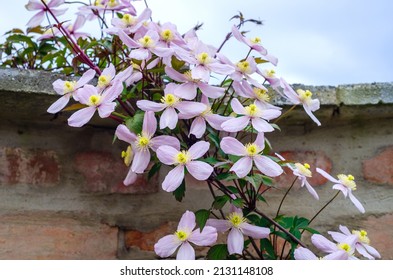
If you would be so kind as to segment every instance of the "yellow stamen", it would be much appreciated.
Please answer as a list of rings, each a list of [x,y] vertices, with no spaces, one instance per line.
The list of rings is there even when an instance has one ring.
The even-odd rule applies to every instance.
[[[208,107],[201,113],[201,117],[202,115],[204,117],[212,114],[212,111],[210,106],[206,106]]]
[[[121,156],[124,160],[125,165],[128,166],[130,165],[134,155],[133,152],[131,145],[129,146],[128,146],[126,151],[122,151]]]
[[[169,93],[167,94],[163,97],[161,98],[161,102],[169,106],[173,106],[179,102],[180,100],[179,98],[172,94]]]
[[[237,66],[240,71],[240,72],[244,73],[251,74],[252,70],[250,66],[250,63],[247,61],[241,61],[237,63]]]
[[[187,232],[180,230],[179,230],[175,232],[176,237],[181,241],[186,241],[188,237],[189,234]]]
[[[260,111],[258,107],[254,104],[250,104],[250,105],[245,107],[245,108],[247,115],[252,116],[256,116],[259,112]]]
[[[174,36],[172,31],[168,29],[164,30],[163,30],[160,35],[161,35],[161,37],[163,40],[168,42],[173,40]]]
[[[141,38],[138,40],[144,48],[148,48],[154,45],[154,41],[150,36],[146,35],[145,36]]]
[[[137,140],[137,144],[138,148],[141,148],[139,149],[143,150],[147,149],[150,143],[150,138],[143,135],[139,135]]]
[[[351,247],[349,244],[345,243],[339,243],[337,246],[338,248],[343,250],[347,252],[348,253],[350,252],[352,248]]]
[[[261,38],[259,37],[254,37],[256,38],[251,38],[250,41],[255,44],[259,44],[261,42]]]
[[[253,156],[259,153],[260,152],[260,148],[255,144],[254,143],[250,143],[245,145],[247,155],[249,156]]]
[[[276,73],[275,70],[271,69],[270,70],[266,70],[266,72],[265,72],[268,77],[270,78],[274,78]]]
[[[300,99],[304,102],[308,102],[310,101],[312,96],[312,92],[311,92],[308,90],[305,91],[301,89],[298,89],[297,92],[299,95]]]
[[[98,82],[98,87],[102,87],[101,88],[105,87],[109,85],[111,80],[111,77],[107,75],[101,75],[100,77],[99,75]]]
[[[339,174],[338,176],[337,176],[339,180],[343,185],[349,189],[354,190],[356,190],[356,184],[354,180],[355,179],[354,176],[350,175]]]
[[[114,7],[118,6],[119,4],[120,3],[116,0],[109,0],[108,2],[108,6],[113,8]]]
[[[370,239],[368,238],[367,233],[365,230],[359,230],[361,231],[355,230],[353,230],[352,233],[353,234],[357,235],[361,243],[369,244],[370,243]]]
[[[233,212],[228,215],[227,219],[234,227],[238,228],[242,223],[246,222],[246,220],[241,213],[235,212]]]
[[[88,105],[91,106],[98,106],[100,104],[101,96],[99,95],[91,95],[89,98],[89,100]]]
[[[257,99],[261,101],[269,102],[270,100],[270,95],[269,97],[268,93],[266,89],[258,88],[254,87],[256,88],[253,88],[253,91]]]
[[[190,161],[190,157],[188,151],[182,151],[178,153],[175,157],[175,161],[178,165],[179,164],[183,165],[189,162]]]
[[[73,92],[75,89],[77,83],[74,81],[66,81],[64,84],[64,92],[65,94],[71,92]]]
[[[197,59],[200,63],[201,64],[206,64],[210,62],[211,60],[211,59],[208,53],[204,52],[200,53],[197,57]]]
[[[310,169],[310,165],[306,163],[304,164],[299,163],[295,163],[295,166],[299,173],[307,177],[311,177],[312,175],[311,171],[308,169]]]
[[[135,17],[131,16],[133,15],[128,14],[124,14],[122,18],[122,22],[127,26],[131,26],[135,24],[136,20]]]

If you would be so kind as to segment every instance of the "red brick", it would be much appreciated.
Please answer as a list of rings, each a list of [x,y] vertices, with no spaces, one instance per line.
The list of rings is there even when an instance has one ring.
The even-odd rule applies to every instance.
[[[57,185],[60,180],[60,168],[57,155],[54,151],[48,150],[14,148],[6,147],[0,149],[0,183],[5,185],[26,184],[44,186],[50,186]]]
[[[148,181],[146,174],[138,175],[137,181],[133,184],[129,186],[126,186],[122,183],[126,176],[129,168],[125,166],[120,157],[118,158],[113,157],[111,153],[97,152],[84,152],[75,156],[75,169],[82,174],[85,179],[86,187],[86,191],[92,192],[115,193],[129,193],[135,194],[152,193],[158,191],[158,176],[155,176]]]
[[[48,213],[31,213],[23,215],[14,215],[0,216],[0,254],[0,259],[115,259],[117,251],[117,239],[118,229],[113,227],[96,222],[82,221],[59,215],[55,215]]]
[[[393,185],[393,146],[389,146],[375,156],[367,160],[363,161],[363,175],[366,180],[373,183]]]
[[[393,260],[393,214],[386,214],[378,217],[371,216],[362,223],[362,229],[366,230],[370,239],[370,245],[377,249],[383,259]]]
[[[282,156],[287,160],[302,163],[302,164],[307,163],[311,166],[312,177],[307,180],[314,187],[324,185],[328,180],[315,171],[317,167],[322,169],[329,173],[331,172],[332,167],[332,163],[330,159],[324,152],[320,151],[284,151],[279,153]],[[295,177],[292,172],[288,167],[284,167],[285,174],[281,175],[280,177],[276,178],[276,181],[280,187],[287,188],[291,185]],[[300,187],[299,181],[295,183],[294,188],[297,189]]]

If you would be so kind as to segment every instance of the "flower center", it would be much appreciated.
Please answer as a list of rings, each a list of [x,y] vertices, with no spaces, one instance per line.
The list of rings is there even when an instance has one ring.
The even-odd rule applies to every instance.
[[[100,104],[101,96],[99,95],[91,95],[89,98],[89,105],[92,106],[98,106]]]
[[[308,169],[310,169],[310,165],[307,163],[302,164],[300,163],[295,163],[295,166],[299,173],[307,177],[311,177],[312,175],[311,171]]]
[[[251,38],[250,41],[254,44],[259,44],[261,42],[261,38],[259,37],[254,37],[256,38]]]
[[[179,230],[175,232],[175,236],[181,241],[182,241],[182,242],[187,240],[188,236],[188,233],[182,230]]]
[[[242,223],[246,222],[246,220],[241,213],[235,212],[233,212],[229,214],[227,218],[228,220],[233,226],[234,227],[238,228]]]
[[[173,40],[174,36],[172,31],[168,29],[166,29],[161,32],[161,37],[163,40],[168,42]]]
[[[128,14],[124,14],[122,18],[123,23],[127,26],[131,26],[135,24],[136,20],[135,17],[131,16],[133,15]]]
[[[256,116],[259,112],[259,108],[254,104],[250,104],[250,105],[245,107],[245,108],[247,115],[252,116],[250,117]]]
[[[142,150],[146,149],[149,145],[150,144],[150,140],[149,137],[139,135],[137,140],[137,144],[136,144],[138,148],[140,148]]]
[[[109,0],[108,2],[108,6],[111,7],[115,7],[119,5],[118,1],[116,0]]]
[[[300,99],[304,102],[308,102],[310,101],[312,96],[312,92],[308,91],[310,90],[303,91],[305,90],[298,89],[297,92],[299,95]]]
[[[190,161],[190,157],[188,151],[182,151],[178,153],[175,157],[175,161],[178,165],[179,164],[183,165]]]
[[[197,61],[198,60],[200,64],[205,64],[209,63],[211,59],[210,58],[209,54],[205,52],[200,53],[197,57]]]
[[[111,77],[107,75],[101,75],[100,77],[99,75],[98,82],[98,86],[102,88],[105,87],[109,85],[111,80]]]
[[[272,70],[266,70],[266,75],[270,78],[274,78],[276,73],[275,70],[271,69]]]
[[[237,63],[237,66],[240,71],[240,72],[244,73],[251,74],[252,70],[251,71],[250,63],[247,61],[241,61]]]
[[[351,246],[349,244],[345,243],[339,243],[337,246],[338,248],[343,250],[347,252],[348,253],[350,253],[351,249]]]
[[[245,147],[247,155],[252,157],[253,156],[259,153],[260,151],[260,149],[256,144],[252,143],[248,143],[250,144],[246,144]]]
[[[211,107],[209,106],[207,106],[207,107],[201,114],[202,117],[204,117],[208,115],[211,115],[212,113]]]
[[[94,6],[101,7],[103,6],[102,0],[95,0],[94,5]],[[47,2],[46,0],[45,2]]]
[[[152,46],[153,46],[154,42],[154,41],[150,36],[146,35],[145,36],[141,38],[138,40],[140,43],[144,48],[148,48]]]
[[[73,92],[75,89],[75,87],[77,83],[74,81],[66,81],[64,84],[64,93],[66,93]]]
[[[180,99],[174,95],[169,93],[170,94],[167,94],[163,97],[161,98],[161,102],[167,105],[168,106],[173,106],[180,101]]]
[[[339,174],[337,177],[338,177],[340,182],[346,187],[349,189],[354,190],[356,190],[356,184],[354,180],[355,179],[354,176],[350,175]]]
[[[353,230],[352,233],[353,234],[357,235],[361,243],[369,244],[370,242],[369,237],[368,239],[367,232],[364,230],[359,230],[361,231],[355,230]]]
[[[261,101],[269,102],[270,100],[270,96],[268,94],[266,89],[258,88],[253,88],[253,91],[257,99]]]
[[[124,160],[125,165],[128,166],[130,165],[133,158],[133,154],[134,156],[131,145],[130,145],[128,146],[126,151],[122,151],[121,154],[121,156]]]

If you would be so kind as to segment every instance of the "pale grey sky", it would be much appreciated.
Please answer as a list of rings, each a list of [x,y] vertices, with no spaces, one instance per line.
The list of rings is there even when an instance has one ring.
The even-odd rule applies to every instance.
[[[203,22],[204,26],[199,35],[204,42],[215,46],[219,45],[233,24],[228,20],[240,10],[246,17],[264,20],[264,25],[259,28],[249,23],[245,28],[251,31],[249,36],[259,36],[270,53],[278,57],[279,61],[276,71],[278,75],[283,77],[291,83],[301,83],[319,85],[332,85],[352,83],[393,82],[393,19],[392,15],[393,7],[393,0],[375,0],[371,1],[359,0],[247,0],[240,1],[232,0],[196,0],[192,1],[176,0],[148,0],[149,5],[153,12],[153,20],[163,22],[170,21],[178,26],[179,31],[184,32],[199,22]],[[23,28],[29,19],[35,13],[27,12],[24,7],[28,0],[14,0],[8,2],[0,11],[0,35],[13,27]],[[223,49],[223,53],[234,59],[238,59],[244,56],[244,50],[238,43],[234,42]],[[143,1],[139,1],[135,4],[140,12],[144,6]],[[99,25],[91,24],[88,30],[94,30]],[[68,19],[62,16],[63,21]]]

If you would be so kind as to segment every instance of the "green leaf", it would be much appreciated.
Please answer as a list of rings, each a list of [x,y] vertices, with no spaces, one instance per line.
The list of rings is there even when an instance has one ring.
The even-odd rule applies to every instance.
[[[210,211],[205,209],[201,209],[195,212],[196,222],[199,227],[200,227],[200,231],[202,231],[206,224],[207,220],[208,219],[210,215]]]
[[[232,199],[231,204],[238,208],[242,208],[244,204],[244,202],[242,198],[238,198],[233,200]]]
[[[214,201],[212,205],[214,209],[217,209],[218,210],[223,208],[226,203],[230,200],[228,196],[224,195],[222,196],[217,196]]]
[[[219,162],[216,158],[212,157],[208,157],[208,158],[197,159],[200,161],[202,161],[210,164],[213,165]]]
[[[262,252],[265,252],[265,259],[269,259],[274,260],[277,258],[273,247],[269,239],[265,238],[260,240],[260,245]]]
[[[150,180],[160,169],[162,164],[160,163],[162,162],[156,162],[151,168],[148,173],[148,180]]]
[[[133,117],[128,118],[125,122],[126,126],[133,132],[138,135],[139,134],[142,132],[143,120],[144,116],[144,112],[139,110],[138,110]]]
[[[320,232],[314,229],[309,227],[306,227],[302,229],[305,229],[303,230],[310,232],[312,234],[320,234]]]
[[[206,256],[208,260],[226,260],[229,254],[227,247],[227,244],[217,244],[213,246],[212,246],[207,253],[207,256]]]
[[[211,127],[207,127],[207,129],[209,133],[207,136],[208,136],[209,140],[211,140],[214,145],[218,148],[220,147],[220,139],[219,137]]]
[[[181,202],[185,195],[186,187],[185,180],[184,178],[181,184],[177,189],[172,192],[172,193],[177,201]]]

